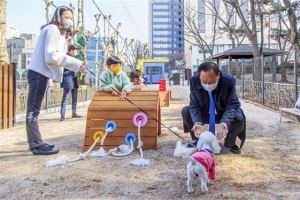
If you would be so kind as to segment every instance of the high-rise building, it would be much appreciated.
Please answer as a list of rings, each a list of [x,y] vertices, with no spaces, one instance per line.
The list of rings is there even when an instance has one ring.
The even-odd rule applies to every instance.
[[[149,37],[150,53],[150,57],[155,58],[168,58],[172,57],[176,54],[183,54],[184,50],[184,0],[149,0]]]
[[[18,30],[14,28],[10,27],[7,26],[6,29],[6,39],[12,39],[16,37],[19,37],[21,35],[21,31]]]

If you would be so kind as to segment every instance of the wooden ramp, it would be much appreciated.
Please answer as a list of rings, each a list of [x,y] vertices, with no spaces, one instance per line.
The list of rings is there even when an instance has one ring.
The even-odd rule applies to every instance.
[[[83,150],[84,151],[88,150],[94,141],[93,136],[95,132],[100,131],[105,132],[105,126],[107,122],[114,121],[117,127],[115,131],[108,134],[104,142],[104,149],[107,150],[114,148],[122,144],[126,144],[124,138],[129,133],[135,134],[137,139],[134,145],[136,147],[138,143],[138,129],[133,123],[133,118],[136,113],[143,112],[126,100],[122,101],[116,96],[112,96],[112,94],[107,92],[97,91],[94,96],[88,108],[86,126]],[[161,122],[161,115],[159,95],[159,91],[144,90],[146,91],[133,91],[127,95],[128,99],[141,108],[154,118]],[[161,125],[149,116],[148,116],[147,124],[141,128],[141,139],[143,143],[143,149],[158,149],[158,135],[161,134]],[[98,151],[100,143],[99,143],[93,148]]]

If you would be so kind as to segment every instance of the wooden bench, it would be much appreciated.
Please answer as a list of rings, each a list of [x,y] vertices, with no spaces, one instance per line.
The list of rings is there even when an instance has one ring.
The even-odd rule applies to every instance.
[[[133,123],[133,118],[136,113],[143,112],[126,100],[121,100],[116,96],[112,96],[112,94],[107,92],[97,91],[94,96],[88,108],[86,125],[84,142],[83,151],[88,150],[94,141],[93,136],[95,132],[100,131],[105,132],[105,126],[108,121],[114,121],[117,127],[115,131],[108,134],[104,142],[104,149],[107,150],[114,148],[122,144],[126,144],[124,140],[125,136],[129,133],[134,133],[136,136],[135,148],[138,143],[138,129]],[[141,108],[154,118],[161,122],[161,112],[159,96],[159,91],[145,90],[147,91],[133,91],[127,95],[128,99]],[[158,149],[158,135],[161,134],[161,125],[148,116],[147,124],[141,128],[141,139],[143,143],[143,149]],[[93,148],[98,151],[100,143],[99,143]]]
[[[300,108],[299,111],[294,108],[279,108],[280,114],[280,120],[279,120],[281,123],[282,119],[282,113],[284,112],[289,113],[295,115],[299,123],[300,121],[300,117],[299,119],[300,115]]]

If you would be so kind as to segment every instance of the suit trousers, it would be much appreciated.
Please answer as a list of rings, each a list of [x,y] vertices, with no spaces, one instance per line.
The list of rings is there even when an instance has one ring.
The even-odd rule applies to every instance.
[[[236,139],[239,135],[243,133],[245,126],[245,118],[243,114],[239,112],[238,111],[236,116],[228,128],[228,132],[227,136],[224,140],[224,146],[228,148],[232,147],[235,145]],[[189,110],[190,106],[187,106],[182,109],[181,115],[182,113],[184,131],[185,133],[190,132],[190,133],[192,140],[196,140],[199,138],[196,138],[194,132],[192,131],[191,130],[194,124],[191,118],[191,116]],[[209,124],[209,114],[202,114],[202,123],[205,124]],[[215,119],[216,124],[219,124],[222,116],[220,116],[216,114]]]
[[[48,78],[44,76],[37,72],[33,71],[29,69],[27,75],[29,87],[28,94],[27,102],[26,123],[26,127],[27,137],[29,145],[29,147],[31,150],[44,144],[39,130],[38,117],[39,114],[41,109],[41,105],[45,94],[48,82]]]
[[[62,96],[61,107],[61,115],[64,116],[65,116],[66,106],[67,105],[70,94],[71,92],[72,96],[72,113],[73,115],[76,114],[77,101],[78,93],[78,88],[71,89],[65,88],[64,87],[63,98]]]

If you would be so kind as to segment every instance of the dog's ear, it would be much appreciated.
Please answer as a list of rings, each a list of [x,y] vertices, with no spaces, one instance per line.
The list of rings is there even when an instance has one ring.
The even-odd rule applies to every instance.
[[[220,153],[221,149],[221,148],[216,138],[215,137],[212,143],[212,149],[213,153]]]

